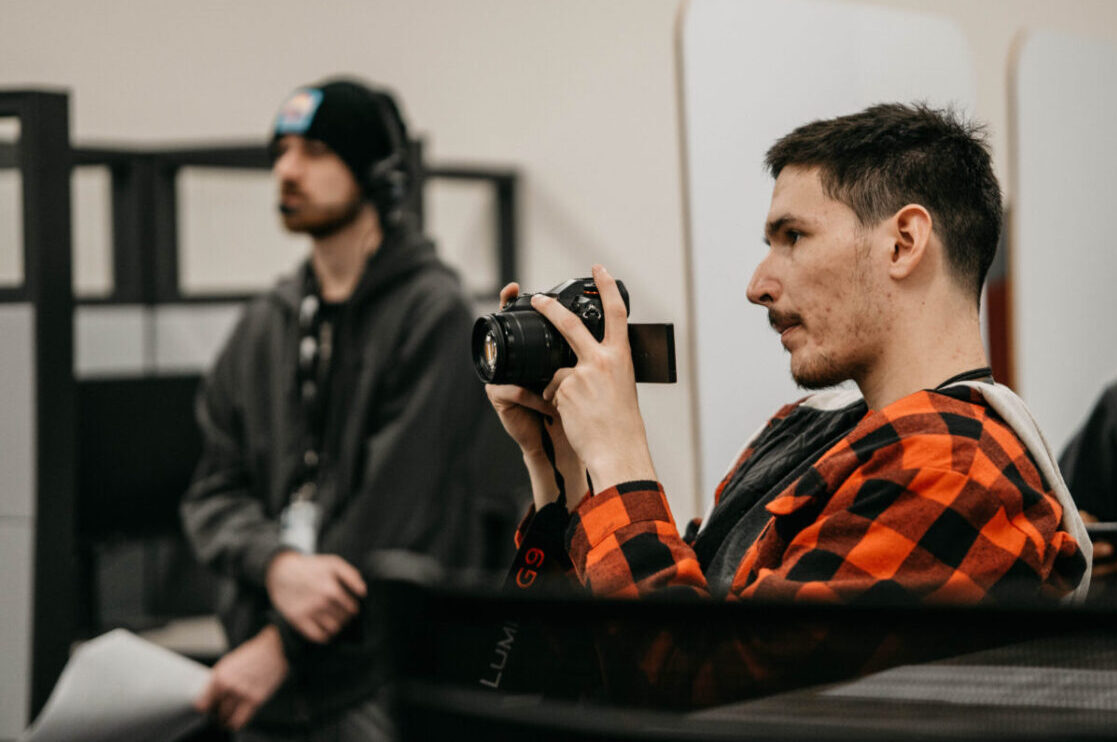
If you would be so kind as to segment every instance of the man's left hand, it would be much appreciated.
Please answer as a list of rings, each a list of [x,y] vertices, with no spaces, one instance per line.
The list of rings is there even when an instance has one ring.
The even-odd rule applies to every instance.
[[[275,693],[289,672],[289,665],[283,651],[278,629],[269,625],[257,635],[221,658],[214,666],[208,683],[193,704],[197,711],[214,715],[224,727],[238,731],[253,717],[258,709]]]
[[[594,266],[593,276],[601,297],[605,318],[604,338],[599,344],[580,319],[552,298],[537,294],[532,297],[532,306],[549,320],[569,343],[578,360],[574,368],[560,368],[542,394],[544,399],[554,404],[559,413],[568,441],[589,471],[596,492],[626,481],[656,479],[646,438],[644,424],[639,410],[627,329],[627,311],[615,281],[602,266]]]

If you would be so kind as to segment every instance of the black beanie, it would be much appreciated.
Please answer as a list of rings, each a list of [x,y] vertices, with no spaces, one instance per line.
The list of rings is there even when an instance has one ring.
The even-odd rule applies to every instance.
[[[407,141],[406,128],[393,96],[386,91],[376,90],[353,80],[335,79],[297,89],[283,104],[275,120],[270,150],[274,153],[274,146],[279,137],[291,134],[322,141],[340,157],[350,169],[365,194],[370,192],[370,171],[373,166],[399,151],[405,159],[404,149]],[[401,162],[397,167],[405,167],[407,163]]]

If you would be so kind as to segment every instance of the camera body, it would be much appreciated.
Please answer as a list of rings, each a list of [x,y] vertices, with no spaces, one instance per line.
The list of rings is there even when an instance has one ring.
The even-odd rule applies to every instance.
[[[521,294],[509,301],[499,312],[481,317],[475,323],[472,335],[472,348],[475,367],[482,381],[497,384],[514,384],[541,391],[559,368],[573,366],[577,360],[572,349],[555,327],[531,306],[531,294]],[[569,279],[540,294],[553,298],[578,317],[599,342],[604,336],[604,311],[599,292],[592,278]],[[628,310],[628,292],[619,280],[617,285]]]
[[[577,278],[568,280],[544,292],[537,292],[541,295],[552,297],[560,304],[580,318],[599,342],[604,336],[604,312],[598,289],[592,278]],[[501,313],[524,311],[536,312],[531,305],[531,299],[535,294],[520,294],[502,308]],[[624,302],[627,314],[629,308],[629,295],[622,281],[616,281],[617,286]]]
[[[575,365],[577,359],[572,349],[555,327],[531,306],[531,294],[522,294],[512,299],[499,312],[479,317],[473,327],[471,346],[475,369],[483,382],[497,384],[513,384],[541,392],[558,369]],[[629,335],[637,381],[675,381],[673,325],[629,325]],[[592,278],[578,278],[568,280],[540,294],[553,298],[578,317],[599,343],[603,339],[605,327],[604,309],[599,292]],[[616,281],[627,313],[630,309],[628,293],[622,281]]]

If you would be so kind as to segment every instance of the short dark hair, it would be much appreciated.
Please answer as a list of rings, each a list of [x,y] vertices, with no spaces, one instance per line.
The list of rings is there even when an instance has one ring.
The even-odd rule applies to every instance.
[[[948,264],[962,285],[972,287],[978,298],[996,251],[1002,227],[1001,190],[993,172],[984,126],[964,120],[951,110],[934,109],[925,104],[878,104],[858,113],[805,124],[777,141],[766,154],[766,166],[774,178],[787,166],[819,167],[823,187],[829,196],[851,207],[863,225],[875,224],[909,203],[919,203],[930,211],[936,230],[945,247]]]

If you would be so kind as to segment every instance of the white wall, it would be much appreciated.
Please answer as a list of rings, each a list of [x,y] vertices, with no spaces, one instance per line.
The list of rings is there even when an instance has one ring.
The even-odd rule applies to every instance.
[[[1117,377],[1117,334],[1110,323],[1117,314],[1117,293],[1113,292],[1117,268],[1110,221],[1103,216],[1113,209],[1113,174],[1117,161],[1117,143],[1111,133],[1117,117],[1117,96],[1097,95],[1117,78],[1117,43],[1056,32],[1032,32],[1018,48],[1018,62],[1013,89],[1017,120],[1014,130],[1013,183],[1016,193],[1012,224],[1014,321],[1017,374],[1015,382],[1055,450],[1061,450],[1081,425],[1086,411],[1098,398],[1100,388]]]
[[[1058,29],[1090,37],[1117,40],[1117,3],[1105,0],[936,0],[861,0],[864,2],[936,13],[953,20],[968,37],[977,72],[978,98],[976,112],[979,118],[988,123],[997,174],[1004,188],[1008,189],[1008,133],[1009,129],[1008,62],[1015,39],[1020,32],[1037,28]]]
[[[744,442],[777,407],[804,394],[790,378],[788,355],[769,325],[767,312],[742,300],[742,284],[768,250],[761,240],[773,184],[762,163],[766,146],[804,122],[851,113],[882,101],[924,101],[973,115],[975,96],[974,70],[967,43],[956,24],[937,15],[866,5],[851,6],[816,0],[785,0],[761,5],[730,0],[694,0],[687,6],[682,44],[689,229],[690,289],[695,296],[691,308],[699,478],[705,506],[712,504],[714,490]],[[796,44],[811,50],[810,55],[786,55],[787,37],[770,32],[772,28],[793,28]],[[780,59],[779,65],[758,66],[757,59]]]
[[[22,730],[30,695],[30,667],[32,636],[32,607],[36,520],[36,435],[34,345],[35,308],[30,304],[7,303],[0,306],[0,343],[9,351],[0,355],[0,464],[0,565],[0,669],[0,739],[13,738]]]
[[[536,290],[602,262],[629,284],[637,321],[675,321],[681,349],[688,344],[674,50],[677,0],[337,0],[318,4],[280,0],[262,2],[118,0],[114,2],[7,0],[0,3],[3,21],[0,49],[0,86],[46,84],[70,87],[74,140],[160,143],[262,135],[282,97],[294,86],[340,70],[355,72],[398,88],[414,130],[427,133],[430,156],[435,160],[466,159],[515,164],[525,173],[522,283]],[[866,0],[895,7],[939,13],[959,24],[970,42],[978,74],[977,114],[990,122],[999,175],[1006,176],[1007,62],[1012,35],[1023,26],[1047,26],[1117,39],[1117,4],[1098,0]],[[691,407],[687,390],[691,370],[681,354],[680,385],[641,389],[653,452],[679,519],[696,514]],[[791,29],[772,29],[788,37],[787,54],[801,54]]]

